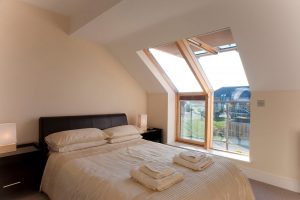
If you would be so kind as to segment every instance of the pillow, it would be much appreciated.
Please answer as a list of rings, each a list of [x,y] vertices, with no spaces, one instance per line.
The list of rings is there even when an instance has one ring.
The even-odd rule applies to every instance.
[[[114,138],[110,138],[108,141],[110,144],[123,142],[137,139],[141,139],[143,137],[139,134],[134,134],[136,135],[130,135]]]
[[[103,140],[107,138],[107,137],[103,131],[99,129],[95,128],[86,128],[84,129],[68,130],[66,131],[58,132],[48,135],[45,139],[46,142],[50,148],[59,148],[67,145],[79,143],[89,142],[97,140]]]
[[[100,146],[103,145],[107,143],[107,140],[98,140],[100,141],[95,141],[82,143],[72,144],[61,147],[55,146],[52,148],[49,149],[52,151],[64,153],[62,152],[68,152],[78,150],[84,149],[92,147]]]
[[[104,131],[110,139],[111,138],[115,138],[129,135],[140,134],[141,132],[136,126],[132,125],[121,125],[123,126],[118,126],[106,129],[104,129]]]

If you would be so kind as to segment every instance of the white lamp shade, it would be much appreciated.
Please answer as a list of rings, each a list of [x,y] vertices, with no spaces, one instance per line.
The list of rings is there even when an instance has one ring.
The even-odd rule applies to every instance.
[[[141,130],[146,131],[147,129],[147,115],[145,114],[141,114],[139,115],[138,116],[138,125],[137,125]]]
[[[14,123],[3,123],[5,124],[0,124],[0,153],[10,152],[11,151],[15,151],[16,149],[16,124]]]

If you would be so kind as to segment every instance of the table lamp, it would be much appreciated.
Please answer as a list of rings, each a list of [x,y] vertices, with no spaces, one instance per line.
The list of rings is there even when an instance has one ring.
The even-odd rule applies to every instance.
[[[138,122],[137,126],[143,131],[146,131],[147,129],[147,114],[139,114],[138,117]]]
[[[16,151],[16,124],[14,123],[3,123],[5,124],[0,124],[0,153],[5,153],[13,151]]]

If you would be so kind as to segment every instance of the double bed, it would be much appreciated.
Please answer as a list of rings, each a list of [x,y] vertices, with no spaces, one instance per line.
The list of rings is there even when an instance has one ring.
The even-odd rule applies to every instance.
[[[96,199],[111,200],[118,199],[122,200],[163,199],[180,199],[193,200],[197,199],[218,200],[222,199],[231,200],[250,200],[255,199],[253,195],[251,187],[247,179],[238,168],[237,168],[226,159],[218,157],[212,157],[214,163],[209,167],[202,171],[197,172],[181,166],[177,165],[172,162],[173,156],[185,150],[170,146],[141,139],[136,139],[119,143],[109,144],[73,151],[62,153],[50,153],[44,172],[41,184],[41,191],[45,193],[53,200],[66,200],[70,199],[75,200],[92,200]],[[110,114],[108,115],[74,116],[58,117],[44,117],[40,118],[40,143],[46,152],[47,147],[44,138],[51,133],[68,130],[86,128],[95,128],[104,129],[128,124],[126,114]],[[176,169],[176,170],[184,175],[184,180],[161,192],[151,190],[140,184],[131,178],[130,174],[130,170],[145,162],[159,162]]]

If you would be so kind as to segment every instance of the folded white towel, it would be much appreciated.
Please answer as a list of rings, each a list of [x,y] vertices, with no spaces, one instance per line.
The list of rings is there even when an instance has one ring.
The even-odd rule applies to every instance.
[[[138,168],[136,168],[131,170],[131,176],[138,182],[150,189],[158,191],[162,191],[183,180],[183,178],[184,178],[182,173],[176,172],[172,174],[161,179],[154,179],[140,171]]]
[[[191,151],[185,151],[183,152],[182,152],[179,154],[181,158],[183,158],[185,160],[195,163],[199,162],[200,160],[206,157],[206,154],[201,152]]]
[[[204,158],[199,161],[200,162],[194,163],[190,162],[183,159],[178,155],[175,155],[173,159],[173,162],[183,166],[191,169],[196,171],[200,171],[203,170],[209,166],[213,163],[213,160],[209,157]]]
[[[167,166],[163,164],[156,162],[149,162],[144,164],[139,168],[141,172],[142,172],[155,179],[159,179],[163,178],[172,174],[176,171],[175,169]]]

